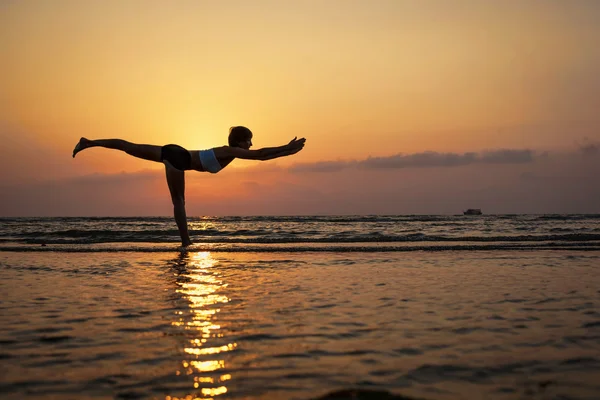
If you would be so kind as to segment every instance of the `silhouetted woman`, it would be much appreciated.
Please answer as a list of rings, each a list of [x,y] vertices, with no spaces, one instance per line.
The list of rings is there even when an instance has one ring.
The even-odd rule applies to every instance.
[[[228,139],[229,146],[217,147],[205,150],[188,150],[178,145],[172,144],[161,146],[131,143],[121,139],[106,139],[90,140],[82,137],[73,150],[73,157],[83,150],[93,147],[101,147],[123,151],[135,157],[165,164],[167,181],[174,207],[174,215],[181,238],[182,244],[185,248],[191,244],[188,232],[185,205],[185,180],[184,171],[189,170],[204,172],[217,173],[228,165],[236,158],[254,160],[268,160],[295,154],[304,148],[305,138],[291,140],[287,145],[251,150],[253,133],[247,128],[242,126],[231,127]]]

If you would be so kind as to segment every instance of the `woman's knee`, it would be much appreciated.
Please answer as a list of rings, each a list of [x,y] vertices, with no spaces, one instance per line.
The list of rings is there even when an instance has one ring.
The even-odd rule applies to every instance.
[[[183,196],[172,196],[172,202],[175,208],[176,207],[184,207],[185,205],[185,200]]]

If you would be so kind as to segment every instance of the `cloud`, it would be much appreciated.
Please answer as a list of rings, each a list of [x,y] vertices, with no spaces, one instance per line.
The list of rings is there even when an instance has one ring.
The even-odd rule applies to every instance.
[[[259,162],[255,161],[239,160],[243,162],[241,162],[231,166],[223,170],[220,174],[237,174],[241,173],[256,174],[262,174],[277,173],[281,172],[286,169],[276,162]]]
[[[593,142],[586,138],[585,138],[583,143],[578,143],[578,149],[579,153],[585,157],[594,156],[600,154],[600,144],[596,142]]]
[[[68,216],[81,215],[158,215],[169,209],[169,198],[167,186],[159,178],[158,173],[155,180],[146,173],[132,174],[101,174],[16,185],[0,185],[0,207],[5,215],[32,215],[37,216],[60,215]]]
[[[354,161],[321,161],[323,162],[309,163],[305,163],[295,164],[289,168],[289,172],[334,172],[342,170],[354,165],[358,162]]]
[[[422,167],[450,167],[461,166],[471,164],[476,160],[476,153],[453,154],[455,153],[440,153],[427,151],[429,152],[418,153],[407,155],[400,154],[387,157],[370,157],[367,159],[359,162],[359,166],[372,169],[385,168],[399,168]]]
[[[270,168],[268,164],[249,164],[248,168],[230,169],[218,174],[186,173],[186,204],[188,215],[393,214],[416,214],[457,213],[466,208],[482,208],[485,213],[523,213],[600,212],[600,184],[597,178],[600,173],[600,156],[582,157],[582,151],[593,142],[567,153],[546,153],[523,150],[500,150],[472,153],[440,153],[430,152],[365,159],[361,161],[335,161],[296,165],[291,168]],[[62,177],[49,181],[19,182],[12,184],[0,183],[0,208],[2,216],[153,215],[171,215],[172,207],[163,170],[142,170],[135,172],[82,174],[76,177]],[[377,160],[386,167],[360,164],[369,160]],[[308,171],[332,171],[328,173],[296,173]]]
[[[500,165],[478,161],[460,168],[349,168],[331,173],[305,174],[283,170],[269,175],[234,173],[219,175],[192,173],[186,176],[186,205],[189,216],[212,215],[300,215],[323,214],[438,214],[459,213],[466,208],[482,208],[485,213],[600,213],[600,184],[596,178],[600,173],[600,156],[583,159],[577,152],[561,156],[555,155],[544,158],[535,158],[535,162]],[[169,215],[173,212],[168,191],[162,171],[153,172],[141,171],[137,173],[101,174],[19,185],[0,186],[0,208],[3,216],[152,215]]]
[[[439,167],[454,167],[463,166],[480,163],[481,164],[516,164],[529,163],[534,160],[533,151],[526,149],[522,150],[504,149],[488,151],[479,153],[471,152],[461,153],[441,153],[430,151],[405,155],[401,154],[385,157],[369,157],[363,160],[339,161],[324,161],[313,163],[296,164],[289,168],[289,172],[335,172],[355,166],[366,169],[389,169],[412,168]]]
[[[488,151],[480,153],[469,152],[461,154],[455,153],[441,153],[430,151],[406,155],[400,154],[388,157],[371,157],[358,163],[361,166],[367,168],[411,168],[434,167],[456,167],[479,163],[494,164],[516,164],[533,162],[533,152],[530,150],[520,150],[502,149],[500,150]]]
[[[50,179],[57,177],[65,177],[73,174],[73,164],[69,153],[63,155],[57,150],[56,145],[47,138],[30,131],[12,126],[0,120],[0,139],[4,150],[0,159],[0,184],[19,183],[26,181]]]
[[[158,179],[165,179],[163,171],[151,170],[142,170],[144,171],[130,172],[123,172],[116,174],[112,174],[96,173],[65,179],[66,182],[77,184],[94,185],[128,184],[127,183],[135,182],[152,181]]]
[[[528,163],[533,161],[533,152],[530,150],[517,150],[503,149],[501,150],[491,151],[485,152],[479,157],[477,161],[482,163],[505,164],[513,164]]]

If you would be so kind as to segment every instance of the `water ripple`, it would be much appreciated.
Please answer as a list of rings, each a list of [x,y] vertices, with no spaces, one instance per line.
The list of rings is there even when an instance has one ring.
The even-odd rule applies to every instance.
[[[0,284],[2,288],[0,339],[3,374],[0,380],[0,391],[9,398],[66,397],[163,398],[167,397],[218,398],[271,397],[286,399],[335,398],[337,389],[360,396],[378,396],[447,399],[476,397],[490,399],[523,398],[591,398],[600,391],[596,377],[600,372],[600,345],[597,258],[563,253],[391,253],[386,255],[334,253],[264,255],[260,253],[140,253],[94,254],[30,253],[24,262],[21,253],[1,253]]]

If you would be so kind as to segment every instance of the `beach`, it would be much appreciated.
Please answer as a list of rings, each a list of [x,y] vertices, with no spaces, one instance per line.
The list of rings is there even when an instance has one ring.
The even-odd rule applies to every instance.
[[[428,399],[495,399],[550,398],[593,399],[600,391],[597,377],[600,372],[600,275],[597,270],[600,252],[534,249],[527,251],[444,251],[338,252],[334,251],[276,252],[177,251],[125,252],[0,251],[1,318],[0,391],[6,399],[197,398],[311,399],[344,389],[382,390],[393,394]]]
[[[600,400],[600,112],[600,1],[578,1],[101,1],[0,0],[0,324],[0,400]]]

